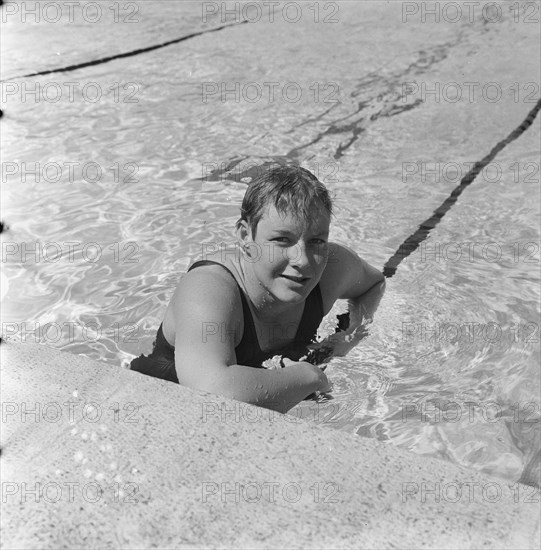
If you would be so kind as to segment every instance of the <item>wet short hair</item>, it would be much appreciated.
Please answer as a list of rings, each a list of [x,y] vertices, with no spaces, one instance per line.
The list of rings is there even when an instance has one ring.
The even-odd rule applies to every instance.
[[[274,204],[277,211],[283,214],[291,213],[302,219],[309,220],[312,214],[311,209],[314,204],[321,207],[332,216],[332,199],[326,187],[308,170],[299,166],[283,166],[279,165],[268,169],[259,175],[250,183],[244,196],[241,208],[241,217],[237,223],[237,227],[241,221],[246,221],[255,237],[257,226],[267,208]]]

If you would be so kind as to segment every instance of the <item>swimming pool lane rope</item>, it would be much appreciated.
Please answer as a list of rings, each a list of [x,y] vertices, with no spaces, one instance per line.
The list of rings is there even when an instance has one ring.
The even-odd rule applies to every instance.
[[[72,65],[60,68],[42,71],[14,77],[12,79],[40,76],[56,73],[67,72],[87,67],[94,66],[109,62],[115,60],[138,55],[159,49],[205,34],[222,30],[231,27],[237,26],[249,22],[246,20],[236,23],[230,24],[189,34],[182,37],[151,46],[134,50],[127,52],[106,57],[87,62]]]
[[[528,114],[524,121],[504,139],[497,143],[490,152],[481,160],[476,162],[469,172],[463,177],[459,184],[451,193],[443,203],[433,212],[432,216],[421,223],[416,231],[405,239],[394,254],[385,264],[383,270],[384,277],[391,278],[395,273],[399,264],[407,257],[419,247],[420,243],[424,241],[428,236],[431,230],[436,226],[455,203],[466,187],[472,183],[480,172],[496,157],[498,153],[527,130],[532,124],[541,108],[541,99],[539,99],[536,105]]]

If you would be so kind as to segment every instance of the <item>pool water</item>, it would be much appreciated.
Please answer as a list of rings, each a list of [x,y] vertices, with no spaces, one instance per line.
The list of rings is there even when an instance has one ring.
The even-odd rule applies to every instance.
[[[293,24],[282,17],[229,27],[150,52],[68,72],[27,78],[16,77],[129,51],[223,25],[220,10],[203,21],[200,2],[136,2],[138,23],[114,22],[111,12],[99,22],[23,23],[12,16],[3,23],[2,81],[63,90],[59,101],[34,100],[30,94],[5,97],[3,120],[2,218],[10,228],[3,236],[2,269],[10,284],[3,301],[3,333],[19,341],[40,342],[115,365],[125,365],[133,356],[149,351],[167,304],[182,273],[207,247],[229,242],[252,166],[274,161],[299,163],[315,172],[337,197],[331,238],[350,246],[379,268],[449,194],[471,166],[522,122],[539,97],[539,26],[524,19],[525,1],[519,18],[503,4],[500,20],[489,24],[481,14],[454,22],[404,16],[402,2],[332,2],[339,10],[330,23],[322,20],[332,12],[321,12],[319,24],[304,1],[301,19]],[[540,439],[539,300],[539,157],[540,119],[505,149],[463,194],[423,244],[397,267],[367,337],[345,357],[333,358],[326,372],[334,383],[333,399],[322,403],[304,402],[291,412],[333,428],[389,442],[421,454],[438,457],[517,482],[526,466],[538,472]],[[91,82],[104,92],[97,102],[81,96],[80,90]],[[457,87],[447,86],[446,96],[421,92],[443,88],[450,82],[460,87],[463,96],[454,102]],[[79,85],[71,102],[65,82]],[[267,83],[275,83],[276,97],[269,101]],[[478,83],[473,101],[465,83]],[[222,83],[240,93],[220,94]],[[38,175],[21,173],[37,165]],[[301,89],[298,101],[288,99]]]

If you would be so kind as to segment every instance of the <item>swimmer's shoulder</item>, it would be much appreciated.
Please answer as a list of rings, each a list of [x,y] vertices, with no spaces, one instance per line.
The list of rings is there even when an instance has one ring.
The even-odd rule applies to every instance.
[[[355,251],[348,247],[339,243],[329,242],[329,254],[328,261],[320,281],[320,285],[325,313],[329,311],[336,300],[352,298],[361,295],[378,282],[384,280],[383,274],[363,260]]]
[[[242,305],[237,280],[234,274],[234,267],[213,259],[207,258],[215,263],[197,266],[182,275],[166,312],[163,324],[163,332],[169,342],[174,342],[177,328],[182,320],[187,321],[191,320],[197,323],[206,322],[225,323],[229,326],[237,326],[243,322]]]

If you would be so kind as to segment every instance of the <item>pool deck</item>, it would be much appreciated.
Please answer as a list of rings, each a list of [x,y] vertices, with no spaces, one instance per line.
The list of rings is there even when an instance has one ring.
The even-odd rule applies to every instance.
[[[2,548],[344,548],[540,548],[539,492],[532,488],[481,475],[440,460],[418,456],[384,443],[336,431],[316,422],[295,418],[179,386],[40,345],[8,342],[2,345]]]

